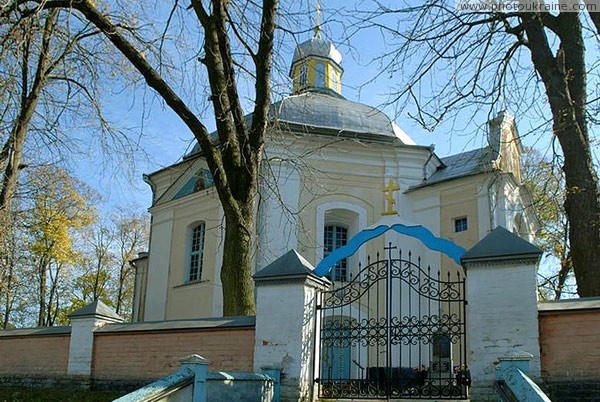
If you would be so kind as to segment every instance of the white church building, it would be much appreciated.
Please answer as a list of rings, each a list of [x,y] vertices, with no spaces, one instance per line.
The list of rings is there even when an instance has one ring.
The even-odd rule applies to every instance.
[[[531,241],[537,223],[529,207],[529,195],[522,185],[519,161],[522,149],[513,117],[504,111],[488,122],[488,146],[441,158],[431,146],[418,145],[390,118],[374,107],[345,99],[342,93],[342,56],[331,42],[321,37],[318,31],[313,38],[296,46],[290,69],[293,86],[292,94],[271,106],[271,121],[262,168],[253,269],[258,271],[293,248],[315,266],[328,254],[345,244],[355,234],[389,215],[403,223],[423,225],[436,235],[468,249],[499,225]],[[150,174],[145,177],[153,192],[150,247],[148,253],[137,259],[134,304],[134,321],[150,321],[222,316],[220,271],[224,233],[224,216],[202,151],[197,145],[182,161]],[[397,233],[389,234],[366,244],[353,256],[339,262],[329,274],[334,283],[348,282],[358,270],[358,264],[390,242],[423,258],[427,264],[445,271],[462,269],[447,257],[428,251],[420,242]]]

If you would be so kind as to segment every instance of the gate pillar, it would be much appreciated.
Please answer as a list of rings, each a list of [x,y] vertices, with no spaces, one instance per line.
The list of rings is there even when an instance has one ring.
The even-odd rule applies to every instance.
[[[255,274],[254,279],[256,287],[256,318],[254,364],[254,370],[258,372],[265,369],[277,369],[281,371],[280,393],[282,402],[305,402],[313,400],[314,367],[317,327],[316,310],[319,290],[328,289],[331,283],[325,278],[321,278],[313,274],[313,266],[293,249]]]
[[[472,381],[471,394],[471,401],[498,401],[493,386],[496,373],[495,364],[499,358],[516,350],[521,350],[532,354],[530,374],[533,379],[540,379],[540,365],[539,335],[537,315],[537,298],[536,269],[541,254],[541,250],[502,227],[498,227],[464,254],[461,260],[466,272],[466,284],[468,305],[467,316],[467,333],[469,345],[469,356]]]

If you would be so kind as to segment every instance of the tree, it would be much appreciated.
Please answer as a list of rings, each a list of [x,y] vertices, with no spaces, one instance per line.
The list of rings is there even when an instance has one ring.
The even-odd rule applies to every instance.
[[[87,204],[85,196],[81,193],[88,191],[84,185],[71,177],[62,169],[52,166],[35,169],[28,174],[28,185],[32,192],[32,203],[26,211],[24,217],[30,237],[28,247],[31,253],[37,276],[38,317],[37,326],[52,326],[58,314],[60,284],[64,278],[69,265],[74,261],[77,256],[73,247],[72,230],[91,224],[95,218],[95,210]]]
[[[146,250],[148,241],[148,221],[144,215],[133,212],[119,211],[107,222],[97,224],[87,228],[77,236],[80,243],[78,250],[81,257],[75,264],[73,272],[74,279],[70,285],[70,304],[64,308],[65,316],[70,312],[86,305],[97,299],[114,308],[116,312],[125,318],[129,318],[131,314],[135,273],[130,263],[141,250]]]
[[[203,155],[213,176],[215,186],[225,214],[225,235],[221,277],[223,288],[223,315],[247,315],[255,313],[251,269],[252,242],[255,231],[255,203],[257,196],[259,171],[268,121],[275,25],[278,0],[263,0],[262,5],[251,2],[238,3],[225,0],[214,0],[207,2],[193,0],[188,8],[175,1],[171,15],[176,12],[193,14],[197,28],[201,31],[203,51],[199,58],[206,71],[209,84],[218,140],[214,140],[189,102],[182,99],[168,82],[158,60],[152,66],[150,56],[136,46],[134,31],[114,22],[110,13],[101,11],[93,0],[76,0],[72,1],[52,0],[41,2],[30,0],[13,0],[3,7],[4,12],[18,10],[25,15],[34,13],[41,8],[48,9],[71,7],[74,14],[83,16],[102,32],[143,77],[147,85],[154,90],[188,127],[202,148]],[[250,70],[254,89],[252,120],[248,123],[244,116],[242,95],[238,87],[239,70]],[[244,56],[251,61],[243,63]],[[257,15],[257,21],[250,20]]]
[[[361,13],[358,23],[364,29],[375,26],[384,33],[393,50],[379,58],[387,73],[400,76],[401,82],[393,101],[414,103],[417,110],[415,118],[428,128],[433,128],[442,120],[462,110],[486,107],[490,112],[501,103],[524,113],[539,111],[541,116],[549,114],[552,125],[549,134],[558,141],[564,158],[562,168],[565,180],[565,211],[569,221],[570,254],[580,296],[600,296],[600,271],[596,262],[600,260],[600,193],[590,147],[589,128],[587,74],[585,63],[585,41],[597,42],[600,31],[599,13],[561,12],[554,14],[546,12],[460,12],[448,1],[429,0],[414,7],[385,7],[378,2],[374,10]],[[584,38],[586,15],[593,21],[592,37]]]
[[[122,212],[113,217],[113,226],[115,229],[115,240],[117,268],[117,281],[116,285],[115,306],[116,313],[125,316],[131,316],[134,286],[134,270],[130,263],[137,255],[142,250],[147,250],[149,232],[149,224],[148,220],[144,215],[132,213],[126,213]]]
[[[12,202],[18,194],[19,176],[24,167],[34,164],[44,164],[58,155],[70,157],[77,151],[75,138],[78,127],[93,124],[95,134],[101,133],[102,143],[109,144],[112,151],[117,154],[128,148],[129,143],[122,133],[114,129],[105,118],[100,103],[100,88],[98,82],[103,59],[110,59],[111,53],[102,47],[95,38],[100,32],[90,23],[80,19],[73,19],[68,10],[53,9],[46,11],[39,9],[32,13],[22,12],[18,4],[5,3],[0,8],[0,84],[3,89],[0,100],[0,289],[9,266],[5,265],[12,250],[4,247],[14,228]],[[116,69],[120,63],[112,63]]]
[[[568,282],[572,274],[572,264],[570,256],[569,234],[569,225],[564,208],[564,177],[556,162],[543,157],[538,151],[528,147],[523,155],[522,172],[524,184],[530,189],[532,196],[532,203],[529,207],[533,208],[538,219],[540,228],[537,233],[535,243],[549,256],[558,261],[558,269],[554,269],[552,262],[550,262],[551,270],[547,272],[537,272],[541,280],[539,284],[540,292],[545,298],[553,298],[557,300],[566,295],[572,294],[569,289]],[[546,263],[539,268],[547,267]]]

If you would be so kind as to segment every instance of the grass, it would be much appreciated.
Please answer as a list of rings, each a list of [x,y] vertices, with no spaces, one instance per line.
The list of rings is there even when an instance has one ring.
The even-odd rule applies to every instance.
[[[0,387],[0,402],[106,402],[111,401],[124,394],[117,392],[99,391],[75,390],[67,389],[53,389],[4,387]]]

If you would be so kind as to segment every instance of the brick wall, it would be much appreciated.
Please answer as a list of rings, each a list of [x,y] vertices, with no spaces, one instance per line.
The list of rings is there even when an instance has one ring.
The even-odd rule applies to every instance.
[[[600,308],[596,308],[600,303],[600,298],[589,298],[540,304],[539,313],[540,343],[542,371],[543,378],[550,397],[553,402],[598,401],[600,393]]]
[[[16,334],[17,331],[10,331],[15,332],[15,336],[2,336],[0,339],[0,377],[26,376],[55,378],[66,376],[67,370],[70,334],[50,335],[37,335],[33,334],[21,335]]]
[[[87,387],[129,390],[142,384],[171,374],[179,369],[181,358],[191,354],[199,354],[213,363],[208,367],[210,371],[253,372],[255,321],[254,317],[227,317],[190,320],[132,323],[112,323],[96,328],[93,333],[93,348],[91,352],[91,378],[69,375],[69,353],[72,341],[76,342],[77,337],[72,337],[72,327],[36,328],[0,331],[0,384],[23,386],[48,386]],[[87,330],[91,331],[94,326],[90,326]]]
[[[104,381],[109,380],[145,380],[161,378],[179,369],[179,359],[190,354],[199,354],[213,363],[208,367],[212,371],[253,372],[254,336],[254,328],[230,328],[225,330],[197,330],[153,332],[109,333],[97,333],[94,338],[93,366],[92,373],[94,380]]]

